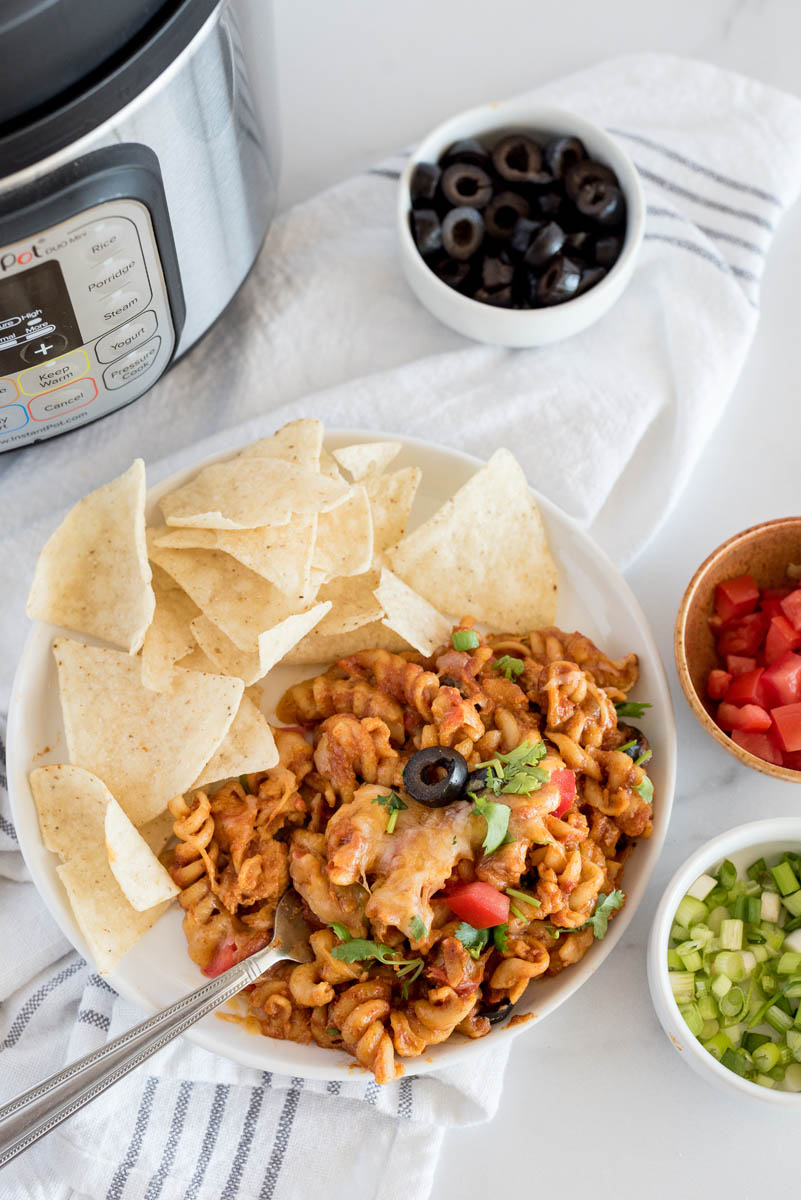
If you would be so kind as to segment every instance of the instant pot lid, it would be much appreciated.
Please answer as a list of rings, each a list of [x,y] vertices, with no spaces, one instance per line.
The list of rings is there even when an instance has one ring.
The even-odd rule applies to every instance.
[[[218,5],[220,0],[71,0],[0,0],[0,174],[9,175],[54,153],[114,115],[149,85],[179,54]]]

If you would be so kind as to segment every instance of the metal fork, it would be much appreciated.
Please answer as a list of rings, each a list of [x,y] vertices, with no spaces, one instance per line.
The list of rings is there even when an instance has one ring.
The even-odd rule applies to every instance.
[[[311,930],[302,913],[300,896],[291,888],[282,898],[276,911],[274,938],[269,945],[157,1014],[16,1097],[0,1108],[0,1168],[6,1164],[206,1015],[231,998],[276,962],[287,959],[306,963],[314,957],[308,941]]]

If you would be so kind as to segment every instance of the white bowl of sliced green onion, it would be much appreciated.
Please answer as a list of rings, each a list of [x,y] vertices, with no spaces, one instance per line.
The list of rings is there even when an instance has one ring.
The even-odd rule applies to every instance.
[[[801,1107],[801,818],[763,820],[737,827],[704,844],[675,874],[660,903],[650,937],[648,955],[649,984],[657,1015],[672,1044],[698,1073],[727,1090],[735,1089],[776,1104]]]

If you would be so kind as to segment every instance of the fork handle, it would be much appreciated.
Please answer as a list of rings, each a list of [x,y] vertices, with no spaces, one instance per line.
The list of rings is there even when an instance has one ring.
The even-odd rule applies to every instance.
[[[18,1096],[0,1108],[0,1168],[6,1164],[206,1015],[231,998],[245,986],[253,982],[271,965],[285,957],[285,953],[267,946],[193,992]]]

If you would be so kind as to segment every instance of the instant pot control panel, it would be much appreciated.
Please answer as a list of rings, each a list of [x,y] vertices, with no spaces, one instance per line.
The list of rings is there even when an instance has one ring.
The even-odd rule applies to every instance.
[[[152,205],[129,195],[105,200],[80,209],[67,218],[0,247],[0,450],[9,449],[83,425],[137,398],[157,380],[171,360],[184,310],[176,319],[162,259]],[[86,203],[86,178],[74,201]],[[44,208],[54,208],[52,196]]]

